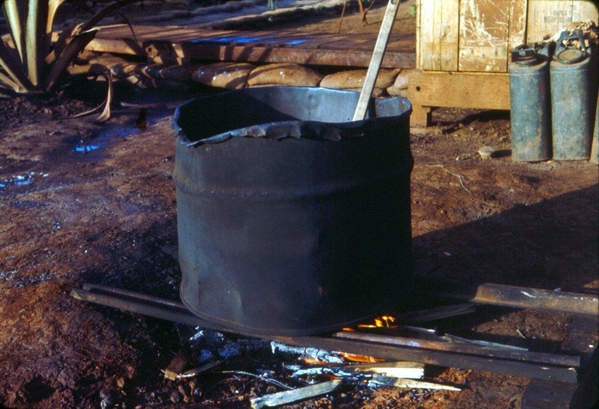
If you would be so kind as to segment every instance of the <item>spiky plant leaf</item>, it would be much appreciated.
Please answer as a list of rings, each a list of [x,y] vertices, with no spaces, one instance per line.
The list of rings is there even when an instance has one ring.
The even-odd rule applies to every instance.
[[[23,66],[14,50],[12,50],[5,46],[4,42],[0,38],[0,67],[7,73],[2,78],[10,78],[10,82],[6,82],[8,86],[18,93],[24,92],[33,87],[33,86],[28,78]]]
[[[108,68],[98,64],[94,64],[91,68],[97,68],[103,72],[103,76],[106,78],[108,86],[107,96],[104,102],[104,109],[102,113],[97,117],[96,121],[100,122],[104,122],[110,119],[111,113],[110,107],[111,105],[113,94],[112,73]]]
[[[24,51],[24,38],[23,23],[25,16],[27,3],[26,1],[10,0],[4,0],[3,5],[3,9],[7,23],[10,29],[10,33],[16,48],[19,54],[21,61],[25,64]]]
[[[43,80],[44,65],[44,59],[50,50],[46,48],[46,31],[48,12],[48,3],[44,1],[34,0],[29,0],[26,23],[25,48],[27,63],[28,76],[34,87],[39,87]]]
[[[48,12],[46,30],[45,32],[48,34],[51,34],[53,30],[54,17],[55,17],[57,9],[64,1],[65,0],[49,0],[48,3]]]
[[[59,35],[57,40],[54,42],[52,50],[46,57],[45,62],[49,67],[55,62],[57,58],[64,50],[73,37],[81,32],[81,24],[73,23],[69,27],[62,30]]]
[[[94,27],[104,18],[109,14],[122,7],[128,5],[141,2],[139,0],[121,0],[111,4],[107,6],[101,10],[88,21],[83,25],[82,30],[88,30]]]
[[[18,84],[14,82],[11,78],[5,75],[0,72],[0,89],[2,88],[7,89],[11,89],[15,92],[17,93],[22,92],[22,87]]]
[[[90,74],[95,77],[102,76],[105,78],[108,86],[107,95],[106,99],[98,106],[90,110],[71,116],[71,118],[75,118],[89,115],[98,111],[103,107],[104,107],[103,111],[96,119],[97,122],[104,122],[110,118],[111,112],[110,108],[112,100],[113,94],[112,72],[106,67],[100,64],[92,64],[89,68],[88,74]]]
[[[85,48],[90,41],[94,38],[98,30],[94,29],[81,32],[80,34],[74,36],[72,40],[68,43],[63,52],[59,55],[50,72],[45,86],[45,90],[50,90],[56,83],[60,76],[66,72],[66,69]]]

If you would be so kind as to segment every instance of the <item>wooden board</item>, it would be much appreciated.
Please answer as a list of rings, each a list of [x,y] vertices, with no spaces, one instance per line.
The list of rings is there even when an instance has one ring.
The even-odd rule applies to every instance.
[[[523,43],[525,37],[525,19],[526,11],[525,2],[521,0],[461,0],[460,5],[459,51],[458,71],[469,72],[507,72],[509,52],[513,46]]]
[[[417,42],[417,68],[423,70],[428,70],[457,71],[458,65],[458,40],[459,18],[459,3],[455,0],[419,0],[418,5]]]

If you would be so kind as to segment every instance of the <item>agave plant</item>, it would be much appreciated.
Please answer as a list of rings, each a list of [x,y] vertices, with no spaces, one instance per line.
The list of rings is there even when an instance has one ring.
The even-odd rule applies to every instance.
[[[89,42],[94,38],[97,31],[93,27],[109,13],[122,6],[138,2],[140,0],[121,0],[111,4],[96,14],[87,22],[73,25],[60,33],[56,42],[52,41],[54,18],[59,7],[65,0],[0,0],[0,4],[10,31],[10,38],[6,37],[0,39],[0,89],[17,94],[28,94],[49,91],[56,86],[57,82]]]

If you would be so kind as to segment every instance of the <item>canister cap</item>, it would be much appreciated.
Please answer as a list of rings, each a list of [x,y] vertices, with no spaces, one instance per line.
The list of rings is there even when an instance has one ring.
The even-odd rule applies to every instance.
[[[540,59],[534,48],[530,45],[522,44],[514,49],[512,52],[512,62],[513,62],[520,66],[530,66],[534,65],[538,63]]]
[[[586,53],[580,49],[574,48],[568,48],[558,52],[555,57],[557,61],[563,64],[574,64],[579,62],[585,59]]]
[[[514,61],[517,65],[522,66],[531,66],[536,64],[539,60],[539,58],[535,55],[527,55],[518,58]]]

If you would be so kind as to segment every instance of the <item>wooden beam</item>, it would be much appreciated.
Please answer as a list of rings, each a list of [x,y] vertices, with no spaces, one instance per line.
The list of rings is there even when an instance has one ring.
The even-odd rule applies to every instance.
[[[509,79],[508,74],[498,73],[471,73],[449,72],[434,72],[414,71],[410,74],[408,90],[409,99],[414,103],[422,106],[439,107],[448,107],[478,109],[510,109],[509,86]]]
[[[368,67],[376,36],[370,35],[365,37],[320,33],[308,36],[292,32],[276,31],[249,32],[245,31],[193,29],[186,27],[156,27],[134,26],[135,37],[127,25],[102,26],[100,32],[87,46],[87,50],[97,52],[156,57],[159,52],[162,59],[169,60],[187,60],[192,59],[212,61],[234,61],[268,63],[295,63],[299,64],[356,67]],[[382,64],[383,68],[415,68],[416,58],[412,36],[400,34],[392,34]]]
[[[408,98],[414,106],[414,114],[410,123],[414,126],[428,126],[430,119],[430,111],[422,110],[426,107],[447,107],[471,109],[481,109],[510,110],[509,76],[505,73],[476,73],[428,71],[415,71],[410,72],[408,88]]]

